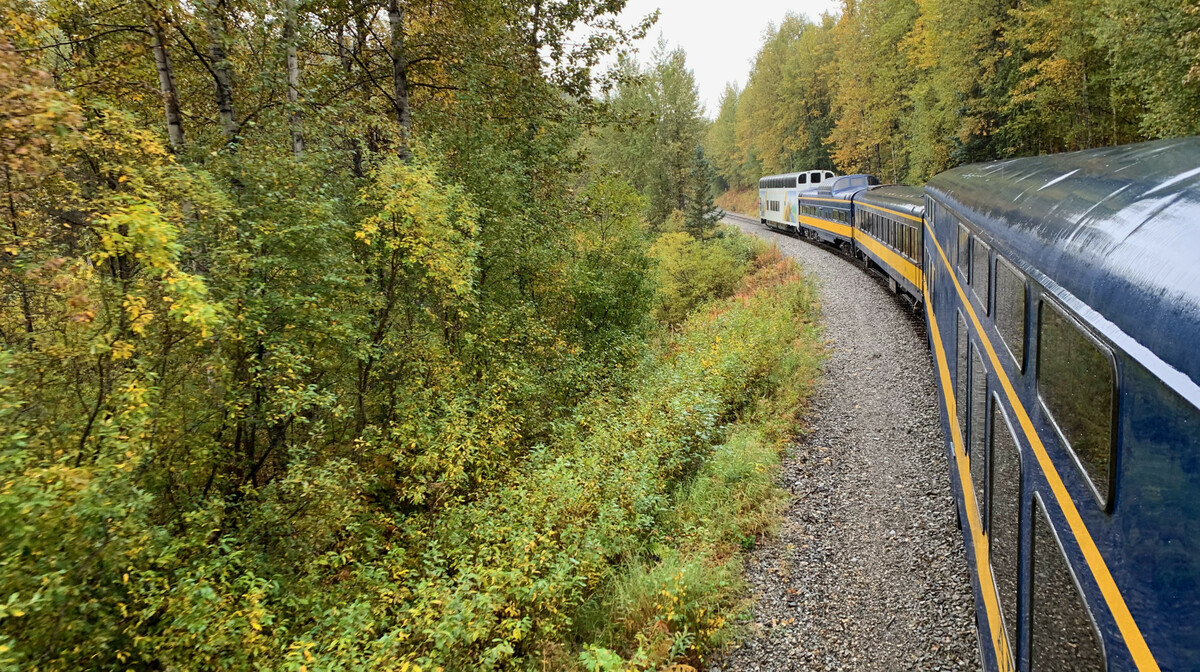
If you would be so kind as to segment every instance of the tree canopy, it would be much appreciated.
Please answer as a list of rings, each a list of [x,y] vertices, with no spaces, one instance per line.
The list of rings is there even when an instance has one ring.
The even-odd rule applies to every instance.
[[[840,13],[812,22],[789,14],[768,31],[743,90],[727,89],[719,115],[704,140],[723,185],[746,188],[763,174],[817,168],[876,174],[886,181],[919,184],[932,175],[960,163],[1112,145],[1148,139],[1200,133],[1200,13],[1188,2],[1177,0],[1078,2],[1071,0],[1009,0],[999,3],[950,0],[843,0]]]

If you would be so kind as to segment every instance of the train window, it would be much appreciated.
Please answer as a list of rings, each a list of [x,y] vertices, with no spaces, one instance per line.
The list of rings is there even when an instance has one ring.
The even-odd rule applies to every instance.
[[[821,181],[820,174],[819,170],[818,172],[811,172],[812,180],[814,183],[819,182]]]
[[[914,229],[915,243],[913,259],[919,266],[923,264],[923,230],[919,225]]]
[[[987,415],[987,373],[978,347],[973,342],[971,346],[970,379],[969,423],[968,433],[970,468],[976,499],[980,509],[981,519],[985,524],[988,519],[985,510],[985,481],[986,477],[985,436],[985,426]]]
[[[990,248],[978,238],[973,238],[972,243],[970,283],[983,306],[984,314],[990,314],[989,308]]]
[[[1106,670],[1106,663],[1101,641],[1051,525],[1039,498],[1034,497],[1033,540],[1031,652],[1031,669],[1040,672],[1089,672]]]
[[[997,255],[995,275],[995,300],[994,309],[996,326],[1004,342],[1015,359],[1019,371],[1024,371],[1024,351],[1027,305],[1025,277],[1006,260]]]
[[[1021,475],[1021,458],[1014,434],[997,397],[992,396],[989,489],[988,524],[989,554],[1008,640],[1015,651],[1017,641],[1016,626],[1018,619],[1018,576]]]
[[[798,184],[807,184],[807,174],[802,174],[798,176],[797,180]]]
[[[1038,392],[1044,406],[1094,486],[1101,504],[1107,508],[1111,483],[1110,471],[1112,466],[1115,374],[1112,356],[1080,328],[1056,305],[1043,300],[1040,311],[1037,375]]]
[[[970,235],[968,230],[963,224],[958,223],[958,235],[957,268],[966,276],[968,272],[969,256],[969,247]]]
[[[966,422],[967,396],[967,381],[968,345],[969,339],[965,320],[960,310],[958,316],[956,354],[956,388],[955,395],[957,418],[961,436],[965,440],[967,427]]]

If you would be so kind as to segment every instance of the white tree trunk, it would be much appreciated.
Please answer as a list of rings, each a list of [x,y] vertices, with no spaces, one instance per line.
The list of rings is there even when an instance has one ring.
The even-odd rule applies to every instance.
[[[166,46],[165,32],[161,23],[152,11],[147,16],[147,25],[153,37],[153,53],[160,85],[160,93],[163,100],[165,117],[170,145],[174,153],[179,154],[185,149],[185,139],[182,118],[172,66]]]
[[[294,156],[300,159],[304,150],[304,139],[302,131],[302,114],[300,106],[300,76],[297,44],[298,40],[297,33],[297,0],[287,0],[285,30],[285,40],[287,44],[287,71],[288,91],[287,95],[290,109],[289,123],[291,128],[292,146]]]

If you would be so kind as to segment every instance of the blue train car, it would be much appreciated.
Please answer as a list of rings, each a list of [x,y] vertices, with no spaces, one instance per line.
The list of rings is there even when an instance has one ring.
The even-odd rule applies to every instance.
[[[880,183],[874,176],[861,174],[836,177],[827,184],[798,194],[796,206],[796,218],[799,233],[805,237],[841,246],[851,246],[854,238],[852,212],[854,195]]]
[[[892,292],[902,291],[918,303],[922,302],[924,281],[922,241],[924,220],[924,194],[919,188],[900,186],[883,186],[859,192],[853,200],[854,242],[855,255],[867,264],[881,269],[888,278]]]
[[[938,175],[926,185],[925,288],[928,329],[943,406],[943,426],[977,600],[981,649],[985,669],[1061,672],[1080,670],[1200,670],[1200,139],[1186,139],[961,167]]]

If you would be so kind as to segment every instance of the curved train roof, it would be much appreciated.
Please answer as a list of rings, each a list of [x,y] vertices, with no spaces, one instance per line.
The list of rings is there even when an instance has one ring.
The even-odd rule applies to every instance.
[[[760,178],[758,183],[760,188],[765,188],[764,182],[771,181],[779,181],[786,183],[786,187],[775,187],[778,188],[795,188],[799,185],[798,180],[799,176],[816,172],[822,174],[822,181],[817,183],[803,183],[806,187],[812,184],[818,184],[837,177],[836,173],[827,169],[818,169],[815,168],[806,170],[773,175],[764,176]],[[830,176],[824,176],[827,172]]]
[[[875,176],[864,174],[853,174],[851,175],[837,176],[830,181],[800,194],[801,198],[830,198],[849,200],[856,194],[880,183]]]
[[[888,185],[870,189],[861,193],[855,198],[855,202],[895,211],[922,218],[924,211],[924,202],[923,191],[916,187],[893,185]]]
[[[1006,257],[1040,280],[1100,332],[1141,361],[1194,404],[1200,404],[1200,352],[1196,349],[1200,330],[1200,138],[1187,138],[1043,157],[1019,159],[966,166],[943,173],[930,180],[926,192],[954,208],[982,229]]]

